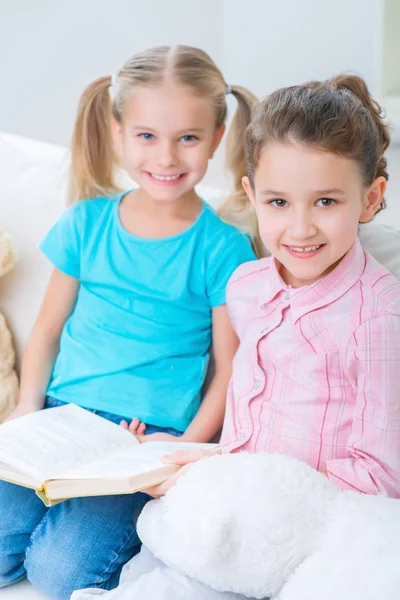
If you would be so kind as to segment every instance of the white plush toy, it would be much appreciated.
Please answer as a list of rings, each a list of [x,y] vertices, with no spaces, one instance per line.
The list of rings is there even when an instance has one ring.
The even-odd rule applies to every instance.
[[[240,454],[215,456],[194,464],[164,498],[148,503],[138,520],[138,532],[144,544],[165,564],[215,589],[239,593],[249,597],[279,600],[400,600],[400,501],[387,498],[340,491],[322,475],[295,459],[277,454]]]

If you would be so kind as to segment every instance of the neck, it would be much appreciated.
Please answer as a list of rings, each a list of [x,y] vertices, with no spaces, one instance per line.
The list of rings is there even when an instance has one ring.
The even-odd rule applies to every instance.
[[[189,219],[196,218],[199,212],[201,205],[201,200],[193,189],[173,201],[162,201],[152,198],[143,188],[139,188],[129,193],[124,200],[129,207],[153,218],[161,220],[166,219],[186,218]]]

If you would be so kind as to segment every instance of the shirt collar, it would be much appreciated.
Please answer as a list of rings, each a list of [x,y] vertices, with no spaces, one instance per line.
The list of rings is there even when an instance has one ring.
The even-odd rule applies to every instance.
[[[279,272],[276,259],[271,258],[271,270],[267,282],[262,288],[259,300],[261,308],[279,296],[279,300],[284,304],[291,306],[294,321],[303,316],[309,312],[330,304],[346,293],[360,278],[365,268],[365,255],[358,237],[348,252],[334,270],[311,285],[293,289],[284,282]]]

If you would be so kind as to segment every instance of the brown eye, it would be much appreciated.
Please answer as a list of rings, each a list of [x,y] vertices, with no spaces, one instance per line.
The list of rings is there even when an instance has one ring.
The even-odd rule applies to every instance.
[[[317,205],[325,207],[329,207],[335,204],[336,204],[336,200],[329,198],[322,198],[318,200]]]
[[[287,206],[288,204],[286,200],[280,199],[270,200],[270,204],[279,208],[282,208]]]

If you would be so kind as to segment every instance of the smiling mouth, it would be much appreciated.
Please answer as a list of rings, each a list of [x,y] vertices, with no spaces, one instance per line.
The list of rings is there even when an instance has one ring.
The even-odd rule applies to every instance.
[[[287,246],[292,252],[301,253],[299,254],[315,252],[321,248],[324,244],[319,245],[309,246],[303,247],[291,246]]]
[[[149,175],[156,180],[162,182],[169,182],[176,181],[183,177],[184,174],[166,175],[160,175],[155,173],[149,172]]]

